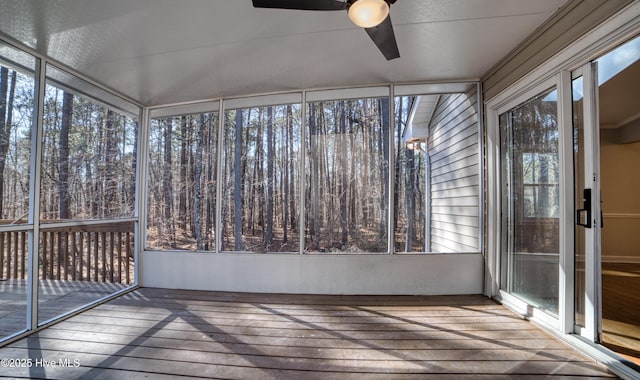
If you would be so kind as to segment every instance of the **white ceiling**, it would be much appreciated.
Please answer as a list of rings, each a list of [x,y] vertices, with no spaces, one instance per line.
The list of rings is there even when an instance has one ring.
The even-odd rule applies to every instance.
[[[13,38],[146,105],[156,105],[200,99],[243,95],[296,89],[404,82],[478,79],[563,4],[567,0],[398,0],[390,10],[401,58],[387,62],[364,31],[351,24],[345,12],[311,12],[286,10],[254,9],[250,0],[0,0],[0,32]]]

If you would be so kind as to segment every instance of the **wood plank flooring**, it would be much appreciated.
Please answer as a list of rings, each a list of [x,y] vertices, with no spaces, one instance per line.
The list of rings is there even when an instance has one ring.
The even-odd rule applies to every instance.
[[[542,376],[550,378],[615,378],[606,369],[505,308],[482,296],[423,297],[419,296],[327,296],[247,294],[142,288],[118,298],[0,349],[0,359],[31,360],[31,367],[0,368],[0,377],[113,379],[174,378],[258,379],[536,379]]]
[[[39,311],[39,321],[43,322],[117,292],[125,289],[128,285],[113,283],[92,282],[84,281],[42,280],[38,291]],[[0,281],[0,339],[5,337],[23,331],[26,327],[27,293],[27,285],[26,280],[18,280],[12,279]]]
[[[602,274],[603,318],[603,345],[621,354],[640,367],[640,291],[640,264],[626,263],[603,263]]]

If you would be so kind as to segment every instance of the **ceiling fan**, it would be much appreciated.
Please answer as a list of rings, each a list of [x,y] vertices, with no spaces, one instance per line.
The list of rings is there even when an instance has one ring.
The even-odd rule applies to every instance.
[[[400,57],[389,13],[390,5],[394,4],[397,0],[347,0],[343,1],[331,0],[252,0],[254,8],[268,8],[301,10],[320,11],[326,11],[347,10],[348,15],[352,22],[358,26],[363,27],[369,36],[388,61]]]

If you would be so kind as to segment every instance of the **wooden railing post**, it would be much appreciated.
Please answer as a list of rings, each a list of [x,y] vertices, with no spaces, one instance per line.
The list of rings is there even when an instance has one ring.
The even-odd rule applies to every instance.
[[[21,275],[21,279],[26,279],[27,267],[27,235],[26,231],[22,231],[20,232],[21,236],[21,252],[22,256]]]
[[[122,284],[122,233],[118,232],[117,246],[118,268],[118,282]]]
[[[106,282],[106,259],[107,261],[106,254],[106,232],[102,232],[101,234],[102,244],[101,250],[102,268],[101,278],[102,282]]]
[[[109,274],[110,282],[114,283],[114,233],[110,231],[109,235],[110,247],[109,251],[110,255],[109,264]]]
[[[62,238],[59,234],[58,236],[57,243],[57,252],[56,259],[57,257],[56,264],[56,279],[59,280],[61,279],[61,264],[62,244]]]
[[[11,278],[11,271],[12,265],[11,261],[12,257],[11,248],[11,242],[12,236],[11,232],[8,232],[6,236],[7,237],[6,241],[7,255],[7,278]]]
[[[72,263],[72,275],[71,277],[73,281],[75,281],[77,276],[76,275],[77,260],[76,257],[77,253],[76,248],[76,232],[72,232],[70,233],[71,241],[71,247],[70,254],[72,255],[71,259]]]
[[[126,272],[126,283],[129,284],[131,283],[130,274],[130,258],[132,258],[133,257],[131,247],[130,237],[130,233],[128,231],[126,234],[126,256],[125,260]]]
[[[94,236],[94,248],[93,252],[94,256],[94,281],[98,282],[99,274],[99,263],[98,259],[99,245],[99,233],[95,231]]]
[[[48,262],[46,254],[48,250],[46,249],[48,248],[47,243],[47,238],[48,234],[46,232],[41,234],[40,243],[41,247],[37,256],[39,257],[42,270],[42,279],[47,278],[48,268]]]
[[[83,282],[83,271],[84,269],[83,262],[84,248],[83,250],[84,242],[84,237],[85,233],[80,231],[79,236],[79,280]]]
[[[63,246],[63,252],[62,250],[63,259],[64,281],[68,280],[69,257],[69,234],[68,232],[64,232],[62,236],[64,237]]]
[[[15,232],[11,232],[13,233],[9,233],[12,235],[13,245],[13,260],[14,264],[13,271],[13,278],[17,279],[18,277],[19,256],[18,255],[18,234]]]
[[[91,272],[92,264],[91,257],[92,259],[91,249],[92,245],[91,244],[92,233],[90,232],[86,232],[87,238],[87,259],[86,257],[87,274],[86,279],[87,277],[87,281],[91,281]]]
[[[50,244],[49,255],[49,279],[53,279],[54,277],[54,256],[55,246],[54,233],[50,231],[49,235],[50,239],[49,240]]]
[[[0,235],[0,278],[4,278],[4,266],[5,254],[4,243],[5,237],[4,233]],[[9,275],[7,275],[7,278],[9,278]],[[9,270],[10,269],[6,270],[9,271]]]

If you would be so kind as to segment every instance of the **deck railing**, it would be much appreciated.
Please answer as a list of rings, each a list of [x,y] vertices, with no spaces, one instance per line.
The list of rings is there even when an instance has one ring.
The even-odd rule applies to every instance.
[[[53,224],[40,226],[39,265],[39,275],[41,279],[87,281],[131,284],[134,278],[134,222],[127,221],[73,226],[57,226]],[[27,267],[27,247],[28,231],[0,231],[0,279],[26,279]]]

